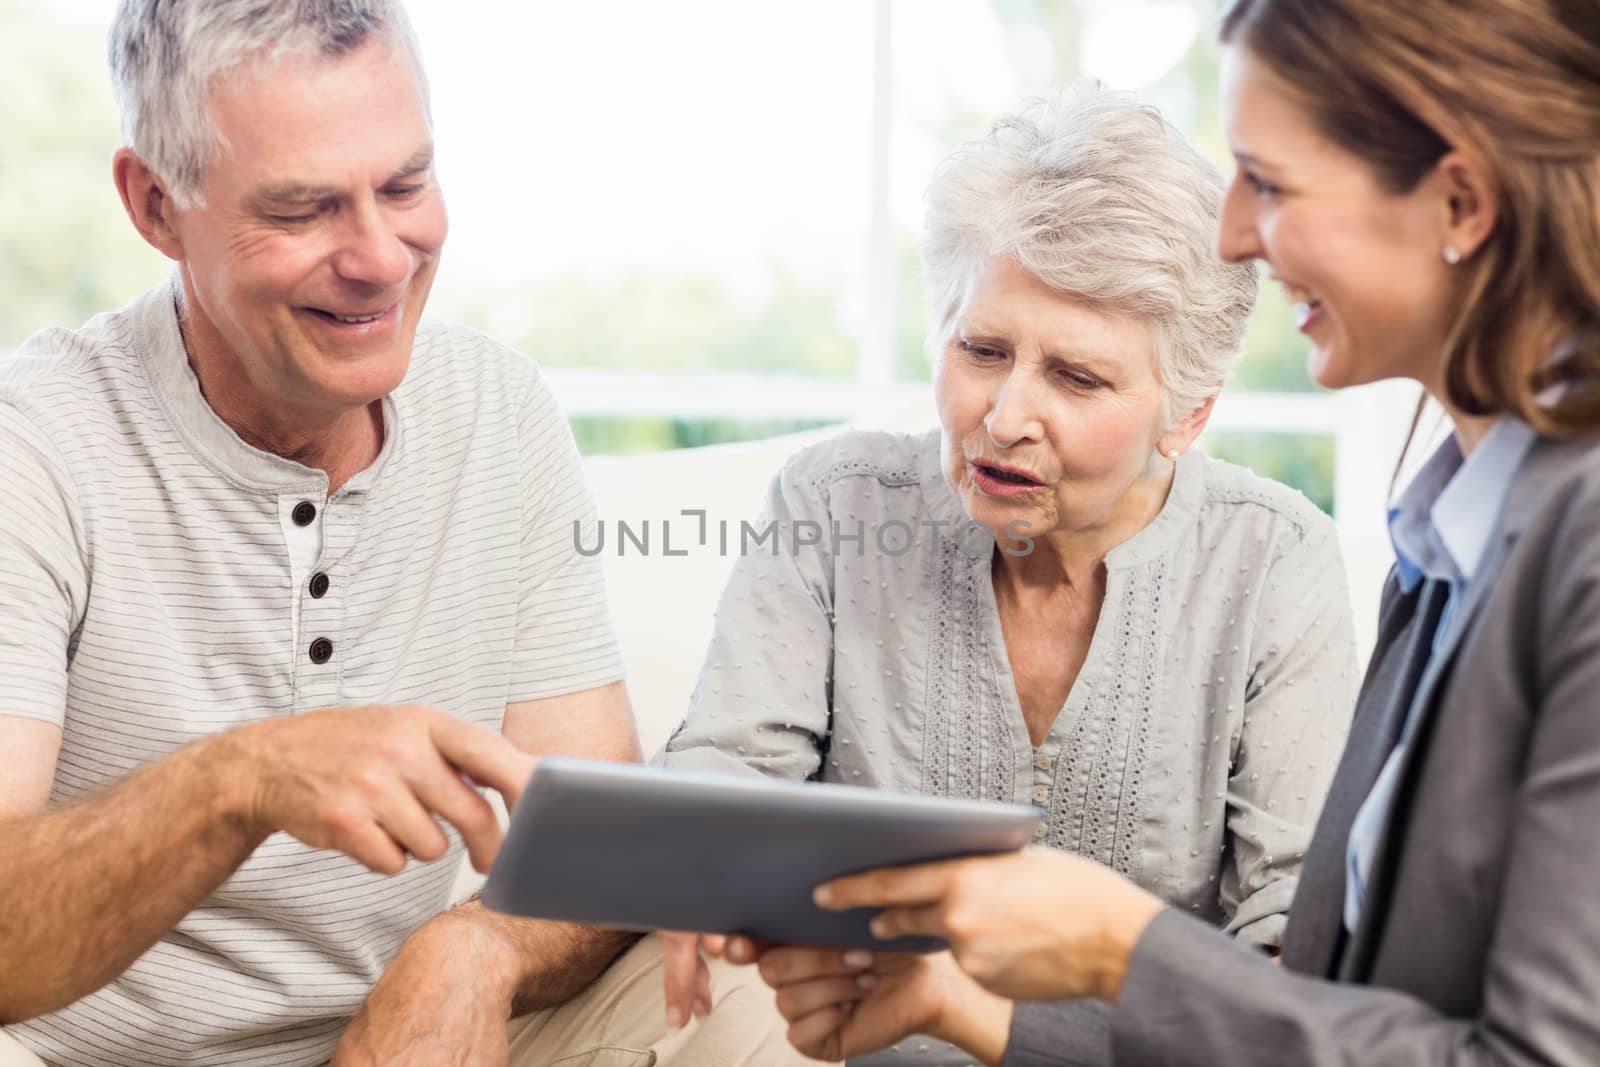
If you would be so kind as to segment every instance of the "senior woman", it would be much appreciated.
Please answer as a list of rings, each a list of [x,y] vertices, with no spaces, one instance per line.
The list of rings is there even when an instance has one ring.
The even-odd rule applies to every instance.
[[[1037,841],[1096,860],[1251,947],[1276,950],[1312,824],[1344,739],[1357,675],[1344,574],[1330,521],[1296,492],[1191,450],[1236,359],[1257,284],[1252,267],[1223,265],[1212,254],[1223,185],[1215,170],[1154,112],[1108,94],[1039,105],[1006,121],[944,164],[929,189],[924,259],[936,316],[938,430],[920,436],[850,432],[795,455],[772,482],[764,514],[782,538],[739,559],[720,604],[712,644],[686,719],[659,757],[666,765],[1036,804],[1047,812]],[[689,1006],[686,951],[675,938],[668,1005]],[[903,1048],[895,1063],[941,1062],[925,1039]],[[926,965],[955,991],[963,980],[946,955]]]
[[[1120,1066],[1275,1067],[1282,1065],[1593,1067],[1600,1050],[1600,442],[1600,4],[1455,0],[1238,0],[1223,19],[1225,121],[1238,166],[1221,227],[1221,253],[1232,261],[1266,260],[1300,306],[1315,378],[1332,388],[1397,377],[1417,381],[1448,413],[1454,430],[1395,503],[1390,527],[1398,562],[1386,585],[1379,636],[1347,748],[1309,852],[1278,968],[1228,942],[1106,866],[1048,851],[866,874],[819,891],[828,905],[888,908],[875,920],[884,937],[912,931],[950,935],[958,961],[989,988],[1030,1001],[1093,996],[1114,1005],[1107,1057]],[[891,984],[842,954],[778,948],[762,958],[801,1050],[831,1055],[882,1044],[908,1007]],[[1078,1063],[1064,1038],[1009,1042],[994,1026],[948,1033],[989,1063]]]

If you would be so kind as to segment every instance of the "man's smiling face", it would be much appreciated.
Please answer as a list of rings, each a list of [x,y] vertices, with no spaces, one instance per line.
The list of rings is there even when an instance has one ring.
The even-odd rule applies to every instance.
[[[229,378],[247,381],[256,401],[309,415],[338,413],[380,399],[399,385],[407,369],[416,327],[432,283],[448,228],[444,203],[433,170],[432,137],[416,70],[405,49],[374,38],[346,56],[290,56],[258,70],[246,70],[217,84],[210,111],[223,147],[205,175],[202,206],[174,212],[191,303],[186,321],[195,344],[232,365]]]

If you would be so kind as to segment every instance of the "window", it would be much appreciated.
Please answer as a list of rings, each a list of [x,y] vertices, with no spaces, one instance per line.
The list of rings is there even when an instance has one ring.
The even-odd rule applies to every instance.
[[[916,248],[923,185],[939,157],[1020,102],[1089,75],[1149,99],[1223,165],[1216,97],[1215,7],[1203,0],[817,0],[800,7],[725,0],[510,5],[489,0],[410,0],[432,84],[440,163],[453,229],[429,311],[471,324],[534,355],[550,372],[588,452],[646,451],[777,433],[891,411],[903,422],[932,421]],[[131,231],[107,179],[118,132],[102,57],[112,0],[0,0],[0,82],[11,105],[0,116],[0,348],[49,323],[74,324],[129,299],[168,269]],[[1296,485],[1348,521],[1381,522],[1380,470],[1396,403],[1316,395],[1306,377],[1301,345],[1282,295],[1268,288],[1253,322],[1245,364],[1222,400],[1206,448]]]

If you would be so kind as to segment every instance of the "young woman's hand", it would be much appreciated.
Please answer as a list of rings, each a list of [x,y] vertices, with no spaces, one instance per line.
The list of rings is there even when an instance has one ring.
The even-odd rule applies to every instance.
[[[872,922],[873,934],[885,940],[907,935],[927,935],[945,938],[958,965],[989,991],[1013,1000],[1063,1000],[1092,996],[1115,1002],[1136,942],[1163,905],[1160,899],[1093,861],[1054,849],[1030,848],[1022,852],[876,871],[837,880],[817,888],[815,898],[820,907],[838,911],[864,907],[884,909]]]

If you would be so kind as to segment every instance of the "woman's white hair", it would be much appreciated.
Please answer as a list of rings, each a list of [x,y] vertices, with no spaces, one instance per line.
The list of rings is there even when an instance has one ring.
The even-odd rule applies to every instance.
[[[1226,265],[1215,252],[1224,186],[1220,173],[1153,109],[1116,94],[1086,89],[1051,101],[1036,101],[996,123],[987,137],[958,149],[937,171],[928,189],[923,258],[939,346],[947,340],[971,279],[992,256],[1008,256],[1057,291],[1104,311],[1139,316],[1151,326],[1168,427],[1220,390],[1242,356],[1244,328],[1258,289],[1253,265]]]
[[[219,78],[293,54],[347,55],[375,37],[401,48],[414,64],[425,111],[428,93],[415,37],[401,3],[393,0],[122,0],[109,34],[109,63],[121,119],[123,140],[163,182],[181,208],[200,205],[204,172],[223,147],[210,116],[210,94]]]

